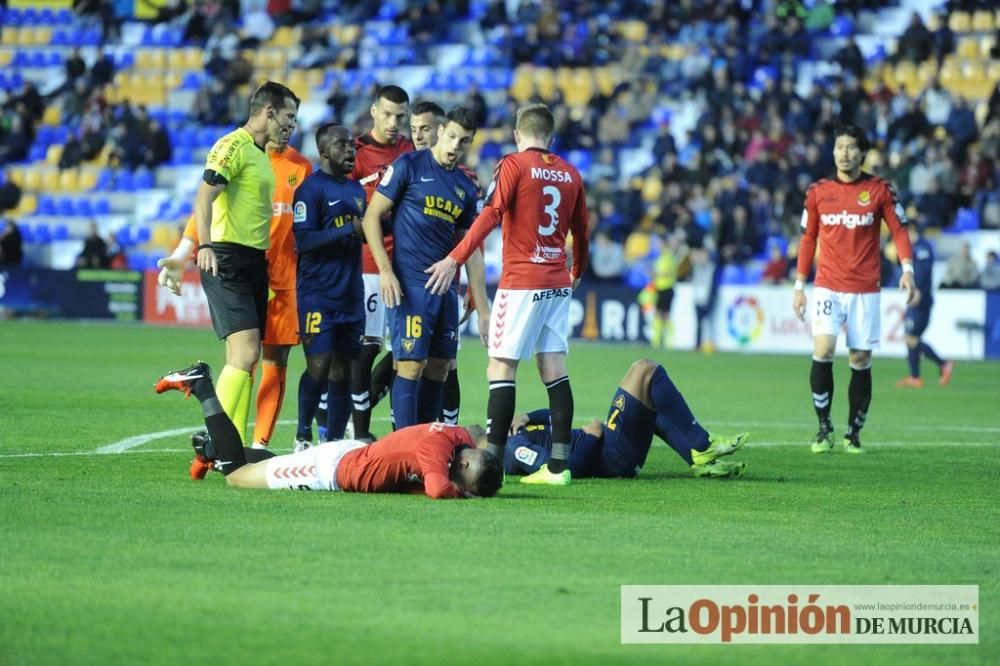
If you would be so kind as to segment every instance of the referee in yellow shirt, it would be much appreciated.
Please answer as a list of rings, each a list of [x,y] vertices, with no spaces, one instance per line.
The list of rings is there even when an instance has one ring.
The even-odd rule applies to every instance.
[[[204,174],[195,198],[194,213],[199,239],[204,239],[197,249],[197,262],[216,334],[226,341],[226,363],[216,381],[218,396],[223,409],[241,432],[245,432],[252,390],[252,372],[259,358],[266,317],[268,294],[268,272],[265,254],[268,249],[275,179],[270,160],[265,151],[267,142],[284,143],[296,126],[299,100],[287,86],[269,81],[258,88],[251,97],[249,118],[245,124],[217,141],[208,154]]]
[[[671,239],[664,243],[659,255],[654,264],[654,287],[657,293],[657,297],[651,342],[651,346],[655,348],[667,348],[672,331],[670,319],[671,309],[678,272],[677,260],[675,254],[676,242]]]

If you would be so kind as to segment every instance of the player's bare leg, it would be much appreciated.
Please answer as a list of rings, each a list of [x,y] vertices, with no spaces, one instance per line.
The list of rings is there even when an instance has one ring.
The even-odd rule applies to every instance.
[[[819,429],[815,438],[811,445],[811,450],[815,453],[827,453],[833,449],[833,427],[830,415],[834,389],[833,366],[833,360],[836,347],[836,337],[818,333],[814,338],[814,348],[810,376],[810,383],[813,403],[819,423]]]

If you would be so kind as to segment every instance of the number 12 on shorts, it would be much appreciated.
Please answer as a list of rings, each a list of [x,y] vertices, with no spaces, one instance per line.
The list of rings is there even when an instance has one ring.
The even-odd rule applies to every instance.
[[[307,312],[305,318],[305,334],[318,334],[320,331],[322,316],[321,312]]]

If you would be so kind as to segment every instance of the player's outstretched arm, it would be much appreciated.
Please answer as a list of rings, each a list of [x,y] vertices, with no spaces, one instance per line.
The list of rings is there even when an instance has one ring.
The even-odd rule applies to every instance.
[[[485,282],[485,262],[481,249],[477,247],[466,263],[466,268],[469,280],[469,288],[476,306],[478,320],[477,322],[480,338],[485,347],[488,343],[490,311]]]

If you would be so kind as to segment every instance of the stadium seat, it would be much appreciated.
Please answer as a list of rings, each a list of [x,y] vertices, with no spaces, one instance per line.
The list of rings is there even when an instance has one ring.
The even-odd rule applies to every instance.
[[[45,159],[46,163],[55,166],[58,164],[63,152],[63,146],[58,144],[52,144],[47,147],[46,155]]]
[[[44,194],[38,198],[38,215],[58,215],[58,208],[56,205],[55,197],[51,197]]]
[[[40,174],[40,181],[36,188],[46,192],[56,192],[60,190],[59,182],[60,176],[59,171],[53,169],[49,169]]]
[[[13,216],[28,216],[36,213],[38,206],[38,198],[36,194],[32,193],[23,193],[20,200],[17,208],[13,212]]]
[[[970,15],[964,11],[954,11],[949,17],[949,27],[956,33],[964,33],[970,31],[972,23]]]
[[[112,211],[111,209],[110,202],[107,198],[102,197],[95,200],[94,205],[94,214],[97,216],[101,216],[110,215]]]
[[[78,183],[78,190],[87,192],[92,191],[96,188],[98,178],[98,173],[92,169],[81,171]]]
[[[78,191],[78,183],[79,175],[77,169],[68,169],[61,172],[59,176],[58,185],[59,190],[63,192],[74,192]]]
[[[978,56],[979,50],[979,39],[975,37],[964,37],[959,39],[956,49],[956,55],[961,58],[973,58]]]
[[[76,201],[75,212],[77,216],[92,217],[94,216],[94,209],[90,199],[82,198]]]
[[[34,243],[39,244],[49,244],[52,240],[52,235],[48,226],[44,224],[34,225],[32,232],[32,238]]]
[[[64,241],[69,240],[69,230],[67,225],[63,224],[56,224],[52,229],[52,241]]]
[[[973,14],[971,23],[973,31],[982,32],[991,32],[994,28],[994,19],[993,12],[986,10],[978,10]]]

